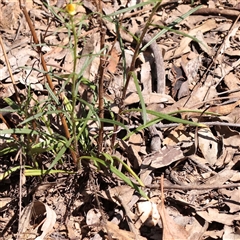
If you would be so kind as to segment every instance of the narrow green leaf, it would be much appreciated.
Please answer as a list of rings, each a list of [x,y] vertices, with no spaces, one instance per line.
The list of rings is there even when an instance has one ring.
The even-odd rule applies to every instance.
[[[55,102],[58,106],[59,104],[59,100],[54,92],[53,92],[48,83],[46,83],[45,86],[48,91],[48,92],[51,97]]]
[[[144,185],[142,181],[141,180],[133,170],[124,162],[120,159],[118,157],[114,156],[113,158],[120,162],[125,168],[138,182],[140,186],[144,187]]]
[[[146,108],[143,96],[139,85],[138,80],[135,73],[133,71],[132,74],[136,88],[140,101],[141,106],[142,110],[143,123],[146,124],[147,120],[147,117]]]
[[[144,191],[138,186],[134,183],[127,177],[114,166],[110,164],[110,165],[106,162],[101,159],[97,158],[98,157],[87,156],[83,156],[79,158],[82,159],[87,159],[96,161],[107,168],[113,173],[121,179],[131,187],[135,189],[138,192],[145,198],[149,200],[149,199]]]
[[[59,173],[74,174],[74,172],[62,170],[49,170],[33,169],[25,169],[24,171],[24,175],[27,176],[41,176],[47,174],[55,174]]]

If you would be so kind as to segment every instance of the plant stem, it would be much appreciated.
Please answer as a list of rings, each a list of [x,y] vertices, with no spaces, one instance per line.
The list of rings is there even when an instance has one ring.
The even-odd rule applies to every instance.
[[[100,56],[100,63],[98,71],[99,76],[98,87],[98,96],[99,102],[98,100],[99,112],[99,118],[103,119],[104,117],[104,88],[103,83],[105,70],[106,64],[106,54],[102,53],[104,54]],[[102,5],[101,0],[97,0],[99,1],[96,1],[96,5],[98,13],[99,13],[98,20],[100,27],[100,48],[101,50],[104,49],[105,43],[106,27],[105,29],[102,17]],[[103,131],[104,125],[105,124],[101,121],[99,130],[98,139],[98,152],[99,156],[102,150],[103,140],[104,129]]]
[[[77,99],[77,92],[76,88],[77,76],[76,72],[77,60],[77,37],[76,30],[73,19],[73,16],[70,16],[71,26],[74,39],[73,54],[73,68],[72,83],[72,87],[71,91],[72,95],[72,110],[71,114],[72,128],[74,150],[79,156],[78,151],[78,145],[77,136],[76,121],[76,117],[75,110]]]

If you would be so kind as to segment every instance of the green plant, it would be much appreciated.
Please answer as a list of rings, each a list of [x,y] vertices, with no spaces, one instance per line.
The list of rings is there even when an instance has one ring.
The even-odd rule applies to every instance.
[[[97,9],[97,16],[101,32],[100,41],[101,39],[100,50],[97,54],[89,53],[81,69],[77,69],[78,53],[78,34],[86,24],[85,23],[86,16],[84,16],[76,22],[75,19],[76,5],[71,3],[67,5],[66,10],[58,14],[53,8],[49,8],[53,14],[68,31],[69,39],[69,48],[72,52],[73,60],[72,72],[63,76],[50,75],[47,69],[36,34],[25,7],[22,7],[23,12],[30,27],[43,67],[42,73],[46,76],[47,82],[45,86],[48,92],[48,99],[40,103],[35,102],[34,106],[29,112],[29,102],[33,99],[30,92],[23,108],[21,103],[16,104],[9,99],[5,99],[9,106],[16,110],[25,119],[15,128],[7,129],[2,131],[2,134],[10,134],[5,138],[6,143],[5,147],[0,150],[0,154],[4,155],[22,149],[27,159],[31,159],[30,163],[24,164],[26,176],[40,176],[49,173],[74,173],[74,167],[81,167],[81,161],[85,159],[93,161],[98,168],[102,167],[106,168],[136,190],[143,196],[147,198],[146,194],[139,188],[144,185],[139,178],[129,166],[120,159],[111,154],[116,146],[115,141],[117,128],[122,127],[126,129],[128,133],[123,140],[125,140],[132,134],[138,131],[146,128],[164,119],[174,122],[196,126],[205,127],[203,125],[174,117],[173,113],[169,114],[164,114],[146,110],[145,105],[137,79],[134,73],[136,60],[140,51],[140,47],[143,39],[151,24],[152,19],[160,5],[161,1],[150,0],[131,7],[125,8],[114,13],[104,16],[101,10],[101,1],[98,2]],[[139,38],[129,70],[126,67],[125,59],[123,57],[123,88],[120,102],[123,102],[126,96],[127,90],[131,77],[133,77],[140,100],[141,109],[129,109],[126,111],[123,104],[119,104],[119,112],[116,118],[113,112],[110,113],[111,118],[105,118],[104,113],[106,106],[104,102],[104,90],[103,85],[104,65],[108,58],[107,49],[105,42],[104,21],[109,21],[115,23],[119,42],[123,42],[119,30],[122,29],[120,16],[124,13],[148,4],[153,4],[153,9]],[[119,119],[127,112],[138,111],[142,113],[143,119],[143,124],[131,132]],[[98,83],[93,83],[83,77],[83,72],[95,58],[100,58],[100,63],[98,71],[99,79]],[[70,150],[74,166],[72,171],[57,170],[58,163],[62,161],[68,149]],[[37,159],[39,155],[48,152],[53,156],[50,164],[48,164],[47,169],[42,170]],[[80,84],[84,85],[87,89],[91,89],[92,95],[92,102],[88,102],[79,95],[78,91]],[[112,137],[112,147],[109,153],[103,152],[103,139]],[[100,128],[96,136],[92,136],[88,127],[89,122],[93,122]],[[114,131],[108,135],[104,133],[104,122],[114,126]],[[62,87],[57,91],[53,85],[52,78],[56,78],[63,83]],[[58,132],[53,130],[52,122],[52,118],[59,119],[62,125],[58,126]],[[1,175],[0,180],[7,176],[12,172],[20,169],[19,166],[9,169]],[[122,164],[127,172],[134,180],[116,168],[115,163]],[[166,28],[157,35],[158,37],[168,31],[182,19],[178,18],[171,27]],[[81,117],[77,116],[76,109],[78,102],[81,106]],[[151,121],[147,121],[147,114],[156,115],[155,119]],[[192,13],[191,11],[183,17],[185,17]],[[122,55],[124,56],[124,50],[122,47]],[[65,90],[70,86],[70,91]],[[70,40],[73,36],[73,42]],[[17,136],[16,140],[13,136]]]

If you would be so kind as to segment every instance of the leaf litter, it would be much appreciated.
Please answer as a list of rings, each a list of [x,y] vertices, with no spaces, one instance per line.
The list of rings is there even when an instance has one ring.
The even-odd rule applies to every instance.
[[[60,174],[40,177],[27,177],[27,182],[23,185],[19,184],[18,174],[9,173],[7,177],[1,178],[0,205],[0,235],[6,239],[27,239],[52,239],[236,239],[240,238],[240,214],[239,115],[239,33],[239,1],[210,1],[205,2],[194,1],[195,6],[203,4],[201,8],[174,26],[173,31],[169,31],[157,39],[159,50],[163,49],[166,86],[164,93],[157,93],[157,71],[160,71],[155,64],[155,55],[150,48],[140,52],[135,70],[147,109],[163,113],[174,112],[183,119],[203,123],[209,127],[203,128],[193,127],[163,120],[155,125],[155,134],[159,140],[157,148],[151,149],[151,143],[155,136],[148,128],[142,129],[124,141],[126,130],[119,129],[117,147],[114,154],[132,168],[138,175],[145,186],[144,190],[150,200],[145,199],[118,178],[91,165],[73,175]],[[12,72],[19,92],[25,99],[28,116],[38,113],[36,102],[43,105],[49,96],[36,49],[29,34],[29,30],[17,1],[1,1],[0,6],[0,31]],[[135,6],[135,1],[121,1],[116,2],[102,1],[102,14],[109,15],[112,21],[106,18],[104,22],[106,28],[105,47],[110,52],[104,75],[105,97],[112,112],[117,114],[119,110],[118,100],[121,94],[124,76],[123,62],[129,68],[135,50],[136,42],[131,35],[141,32],[152,8],[149,4],[124,12],[127,7]],[[34,22],[34,26],[41,38],[42,49],[49,71],[55,76],[53,84],[59,89],[68,85],[60,77],[71,73],[73,60],[72,53],[68,46],[74,43],[59,19],[65,16],[58,10],[58,18],[53,16],[52,9],[57,6],[63,9],[67,3],[60,1],[49,1],[49,9],[40,1],[29,1],[25,3]],[[82,76],[94,84],[98,76],[100,43],[100,37],[97,16],[93,17],[97,10],[95,2],[84,0],[78,8],[75,23],[84,18],[84,26],[79,26],[77,69],[83,69]],[[8,98],[14,99],[14,89],[9,77],[9,73],[2,50],[0,50],[0,98],[1,130],[16,127],[23,117],[4,109],[8,106],[3,99]],[[162,6],[154,17],[148,31],[149,36],[154,36],[162,30],[157,26],[172,26],[173,21],[194,7],[187,3],[162,1]],[[5,135],[1,134],[1,173],[5,172],[13,165],[19,164],[19,153],[4,156],[3,150],[11,148],[12,144],[4,140]],[[134,81],[130,81],[124,101],[126,110],[139,105],[139,96]],[[142,115],[138,112],[132,112],[128,115],[122,115],[125,125],[131,130],[142,124]],[[94,97],[86,84],[80,84],[78,92],[84,100],[90,103]],[[63,128],[54,114],[50,120],[54,130],[61,134]],[[49,152],[38,155],[42,164],[48,166],[53,157]],[[62,166],[65,170],[71,168],[70,156],[66,155]],[[110,139],[105,139],[105,152],[109,151]],[[120,24],[118,37],[114,16]],[[80,104],[77,109],[79,118],[82,114]],[[91,135],[92,144],[97,144],[94,135]],[[28,91],[33,93],[34,98],[28,99]],[[148,120],[154,120],[154,116],[148,114]],[[89,123],[89,128],[94,128],[99,127]],[[19,217],[19,202],[22,209]],[[123,10],[121,17],[116,13]]]

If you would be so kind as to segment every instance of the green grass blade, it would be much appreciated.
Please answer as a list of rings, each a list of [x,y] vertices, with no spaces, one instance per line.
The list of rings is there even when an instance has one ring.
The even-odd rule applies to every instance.
[[[140,186],[144,187],[144,185],[142,181],[141,180],[133,170],[124,162],[120,159],[118,157],[114,156],[113,158],[120,162],[125,168],[138,182]]]
[[[1,134],[21,134],[30,135],[28,134],[35,135],[40,135],[40,131],[39,133],[38,131],[26,128],[14,128],[12,129],[7,129],[1,130]]]
[[[99,163],[107,168],[113,173],[121,179],[127,184],[141,194],[144,198],[149,199],[146,194],[138,185],[134,183],[127,177],[115,167],[114,166],[110,164],[110,165],[108,164],[103,160],[96,157],[88,156],[83,156],[79,158],[82,159],[84,159],[93,160]]]
[[[125,140],[129,138],[129,137],[135,133],[136,133],[150,126],[155,124],[164,119],[169,121],[171,122],[183,124],[198,127],[208,127],[204,124],[198,123],[186,120],[184,120],[180,118],[174,117],[168,114],[161,113],[149,110],[147,110],[147,113],[157,117],[157,118],[154,119],[150,121],[145,124],[141,125],[138,127],[133,131],[123,138],[123,140]],[[125,111],[135,111],[140,112],[143,110],[139,109],[130,109]]]
[[[27,176],[40,176],[48,174],[66,173],[67,174],[74,174],[74,172],[63,170],[50,170],[34,169],[25,169],[24,171],[24,175]]]
[[[54,92],[53,92],[48,83],[46,83],[45,86],[50,96],[55,102],[58,106],[59,104],[59,100]]]
[[[163,119],[168,120],[168,121],[177,123],[184,124],[197,127],[208,127],[204,124],[203,124],[195,122],[190,121],[175,117],[171,116],[171,115],[158,112],[153,111],[151,110],[147,110],[147,113],[157,117],[159,118],[159,120]]]
[[[138,80],[135,73],[133,71],[132,74],[136,88],[140,101],[141,106],[142,110],[143,123],[146,124],[147,120],[147,117],[146,108],[143,96],[139,85]]]

